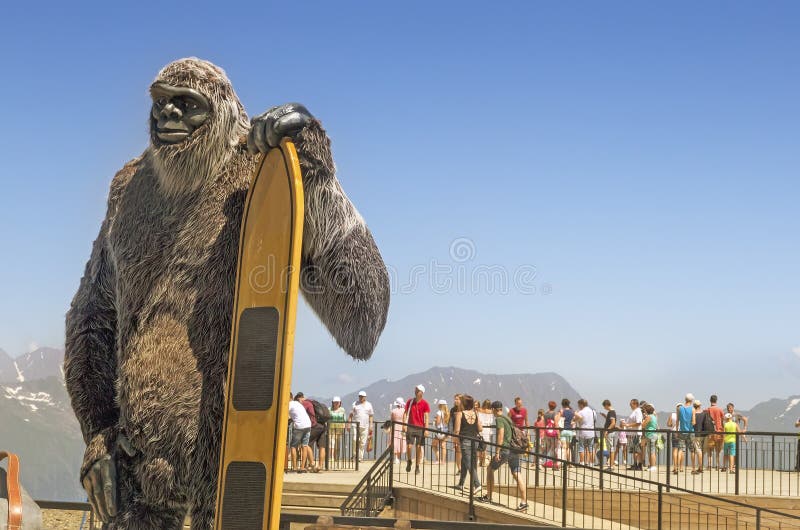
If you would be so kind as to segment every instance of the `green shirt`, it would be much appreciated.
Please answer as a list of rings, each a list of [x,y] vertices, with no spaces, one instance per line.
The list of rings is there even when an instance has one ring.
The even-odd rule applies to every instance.
[[[331,410],[331,416],[329,422],[329,430],[343,430],[345,420],[346,412],[344,408],[340,406],[340,408],[335,410]]]
[[[496,427],[498,434],[501,427],[503,430],[503,436],[502,447],[507,448],[510,446],[510,441],[513,435],[513,426],[510,420],[504,416],[497,416],[496,419]]]

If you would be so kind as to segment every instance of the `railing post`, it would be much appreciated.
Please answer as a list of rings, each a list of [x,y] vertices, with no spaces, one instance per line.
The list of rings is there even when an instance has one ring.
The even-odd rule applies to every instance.
[[[354,447],[355,445],[355,470],[358,471],[359,469],[359,465],[360,439],[361,427],[359,422],[356,426],[356,437]]]
[[[535,426],[535,434],[536,438],[534,443],[535,445],[536,458],[535,475],[535,487],[539,487],[540,483],[539,474],[540,476],[540,467],[542,464],[541,459],[539,455],[541,455],[541,447],[540,428]]]
[[[760,530],[761,526],[761,510],[760,508],[756,508],[756,530]]]
[[[470,445],[470,466],[468,471],[469,477],[469,482],[468,486],[469,490],[469,520],[473,521],[476,520],[474,502],[474,490],[473,486],[475,478],[474,477],[474,471],[476,464],[476,444],[473,439],[469,439]],[[464,450],[463,443],[468,439],[462,438],[461,441],[462,447],[462,451]]]
[[[393,493],[394,459],[395,454],[394,447],[395,432],[396,426],[394,420],[391,425],[391,431],[390,429],[391,436],[389,445],[390,449],[389,462],[389,491],[392,498],[394,497]]]
[[[562,472],[562,527],[566,527],[567,517],[567,474],[568,466],[563,462],[561,466]]]
[[[366,508],[366,512],[365,517],[371,517],[372,499],[372,474],[368,472],[367,476],[366,491],[366,500],[365,504]]]
[[[605,474],[604,448],[606,445],[606,433],[605,429],[600,429],[599,446],[599,465],[600,469],[599,480],[599,489],[602,490],[604,489],[604,472]],[[609,452],[609,459],[610,457],[610,450]]]
[[[331,449],[331,444],[332,438],[331,431],[329,428],[330,421],[327,421],[324,427],[325,431],[326,447],[324,464],[324,468],[326,471],[329,470],[329,464]]]
[[[771,466],[773,472],[775,469],[775,436],[773,433],[771,436]]]
[[[739,472],[739,464],[740,442],[740,436],[738,431],[735,436],[735,453],[734,457],[735,475],[735,495],[739,495],[740,491]],[[724,442],[723,445],[724,448]]]
[[[666,469],[666,477],[667,491],[670,491],[671,478],[672,474],[671,472],[672,456],[673,452],[672,449],[672,445],[673,441],[672,432],[668,432],[666,436],[667,440],[666,446],[667,452],[665,457]],[[688,449],[686,453],[686,458],[690,457],[689,456]],[[660,511],[659,516],[660,518]]]
[[[660,483],[658,486],[658,500],[657,523],[657,530],[662,530],[662,523],[663,501],[663,487]]]

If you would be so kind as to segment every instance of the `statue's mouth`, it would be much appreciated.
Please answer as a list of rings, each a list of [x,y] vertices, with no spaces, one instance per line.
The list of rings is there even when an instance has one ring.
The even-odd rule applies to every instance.
[[[156,136],[162,141],[168,143],[176,143],[182,141],[188,137],[190,133],[184,130],[170,129],[164,128],[166,129],[156,129]]]

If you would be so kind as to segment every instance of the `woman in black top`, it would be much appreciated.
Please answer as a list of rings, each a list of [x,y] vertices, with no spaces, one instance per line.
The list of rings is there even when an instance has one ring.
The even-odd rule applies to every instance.
[[[482,426],[477,414],[474,409],[474,399],[468,395],[462,395],[461,400],[462,410],[456,412],[454,422],[455,428],[454,433],[461,436],[460,442],[461,448],[461,456],[460,479],[456,489],[463,489],[464,484],[468,471],[472,473],[472,485],[475,496],[479,494],[481,490],[481,486],[477,469],[475,456],[477,451],[480,434],[482,430]]]

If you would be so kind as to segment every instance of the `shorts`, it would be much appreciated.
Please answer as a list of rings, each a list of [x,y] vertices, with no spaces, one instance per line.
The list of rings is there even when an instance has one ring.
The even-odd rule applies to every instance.
[[[651,438],[645,437],[645,439],[641,440],[641,444],[647,454],[656,455],[657,453],[657,437]]]
[[[296,448],[304,447],[309,445],[309,441],[311,428],[306,428],[302,429],[294,428],[292,434],[291,444],[291,448]]]
[[[641,451],[642,446],[641,439],[641,435],[632,435],[629,437],[629,441],[628,445],[630,446],[630,451],[636,453]]]
[[[584,438],[578,437],[578,448],[579,452],[587,452],[592,453],[594,444],[594,437],[588,438]]]
[[[734,442],[728,442],[724,443],[724,455],[729,456],[735,456],[736,454],[736,443]]]
[[[424,430],[422,427],[409,425],[407,429],[406,440],[408,444],[415,444],[420,447],[424,447],[425,443],[425,439]]]
[[[327,444],[327,430],[323,424],[317,424],[311,427],[309,439],[309,445],[315,444],[319,447],[325,447]]]
[[[607,440],[607,446],[608,450],[613,450],[617,448],[619,441],[619,433],[616,431],[609,431],[606,438]]]
[[[571,430],[562,430],[560,434],[560,439],[569,442],[573,441],[572,440],[575,436],[575,432]]]
[[[676,447],[680,450],[686,450],[695,451],[694,446],[695,446],[694,441],[695,437],[693,433],[682,432],[677,434]]]
[[[708,448],[715,448],[718,450],[722,448],[722,443],[723,439],[721,435],[715,434],[710,434],[705,437],[704,443],[704,447],[707,451]]]
[[[504,447],[500,452],[499,459],[491,458],[490,468],[494,471],[500,468],[504,463],[508,463],[511,473],[518,473],[520,470],[520,459],[518,454],[514,453]]]

